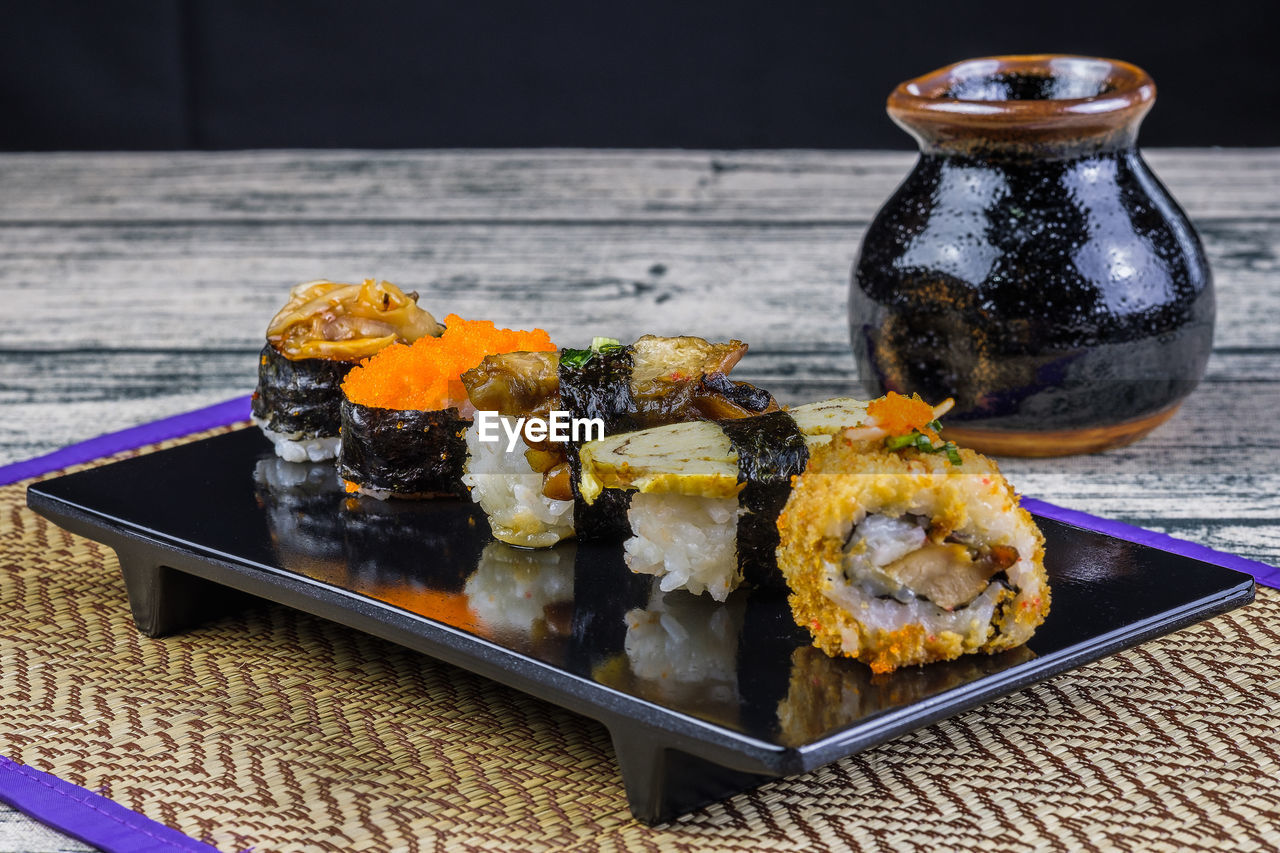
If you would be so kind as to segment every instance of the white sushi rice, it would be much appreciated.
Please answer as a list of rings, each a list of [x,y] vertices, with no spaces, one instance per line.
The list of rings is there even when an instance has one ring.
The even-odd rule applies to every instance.
[[[471,497],[486,513],[494,536],[502,542],[524,547],[545,548],[574,535],[573,501],[549,498],[542,494],[542,475],[532,470],[524,454],[526,447],[521,441],[515,450],[508,453],[505,442],[481,442],[478,437],[478,427],[474,423],[466,432],[468,455],[462,482],[471,489]],[[516,421],[503,417],[514,429]]]
[[[624,544],[625,560],[631,571],[658,576],[663,592],[683,588],[694,594],[708,593],[717,601],[723,602],[740,581],[736,549],[737,521],[740,511],[737,497],[713,498],[673,494],[633,494],[628,516],[633,534]]]
[[[272,430],[264,419],[254,416],[252,420],[272,443],[277,456],[288,462],[298,463],[303,462],[317,462],[336,458],[340,450],[340,436],[304,438],[305,433],[283,433]]]

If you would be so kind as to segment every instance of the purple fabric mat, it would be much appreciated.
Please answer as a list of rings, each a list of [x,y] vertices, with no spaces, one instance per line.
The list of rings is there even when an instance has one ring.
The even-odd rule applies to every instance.
[[[250,415],[249,404],[250,397],[246,395],[201,409],[183,413],[70,445],[52,453],[0,467],[0,486],[69,466],[82,463],[123,451],[248,419]]]
[[[198,853],[217,853],[214,848],[130,810],[111,800],[47,774],[0,756],[0,800],[42,822],[66,834],[109,853],[149,853],[153,851],[194,851]]]
[[[0,799],[50,826],[109,851],[190,850],[208,851],[212,849],[93,793],[0,757]],[[249,397],[246,396],[74,444],[53,453],[0,468],[0,486],[137,447],[241,421],[249,417]],[[1025,497],[1021,504],[1034,514],[1249,574],[1262,584],[1280,589],[1280,569],[1163,534]]]

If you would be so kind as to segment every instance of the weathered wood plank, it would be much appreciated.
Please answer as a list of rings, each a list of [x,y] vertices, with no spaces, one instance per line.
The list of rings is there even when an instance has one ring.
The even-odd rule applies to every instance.
[[[844,226],[710,225],[484,225],[225,223],[221,224],[38,226],[0,226],[0,303],[20,321],[0,327],[0,348],[60,348],[66,345],[110,347],[215,348],[254,346],[292,283],[317,276],[351,280],[374,274],[424,294],[424,305],[435,313],[490,318],[504,325],[541,326],[568,343],[602,332],[621,337],[635,334],[688,332],[755,342],[818,341],[832,346],[847,340],[845,309],[848,274],[862,231]],[[1209,223],[1201,230],[1216,273],[1219,296],[1218,345],[1228,347],[1276,347],[1280,297],[1273,284],[1280,271],[1280,219],[1245,223]],[[56,334],[44,318],[58,316]]]
[[[44,405],[49,406],[90,401],[128,401],[147,399],[179,389],[193,393],[213,392],[231,396],[251,392],[256,380],[257,347],[222,350],[123,350],[101,349],[48,351],[6,351],[0,359],[0,406]],[[847,345],[774,346],[756,342],[733,374],[773,390],[786,404],[809,402],[818,395],[858,394],[856,366]],[[1272,404],[1280,405],[1280,351],[1214,353],[1205,380],[1218,385],[1242,385],[1241,393],[1260,394],[1267,402],[1267,386],[1273,386]]]
[[[417,221],[500,220],[778,221],[867,222],[910,168],[915,155],[908,152],[744,151],[551,151],[331,152],[40,153],[0,155],[0,221],[412,220]],[[1155,149],[1144,152],[1149,162],[1191,215],[1198,218],[1280,216],[1275,187],[1280,184],[1280,159],[1275,150],[1240,149],[1219,151]]]

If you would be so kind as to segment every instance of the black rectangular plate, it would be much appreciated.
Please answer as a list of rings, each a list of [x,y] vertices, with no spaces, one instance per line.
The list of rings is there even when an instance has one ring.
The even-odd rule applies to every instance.
[[[385,503],[343,494],[332,464],[294,465],[277,460],[258,431],[246,429],[32,485],[28,505],[65,528],[113,547],[120,558],[137,626],[151,636],[175,633],[217,614],[229,588],[287,605],[410,647],[604,722],[611,732],[632,810],[642,822],[661,822],[774,777],[808,771],[1073,667],[1252,601],[1254,581],[1244,574],[1041,517],[1053,595],[1052,612],[1026,649],[904,670],[874,679],[860,662],[831,659],[809,646],[807,633],[793,625],[783,593],[761,589],[736,592],[724,605],[682,592],[660,593],[649,578],[626,570],[620,546],[562,545],[544,552],[513,549],[493,541],[482,513],[465,500]],[[810,696],[842,696],[844,701],[817,703]]]

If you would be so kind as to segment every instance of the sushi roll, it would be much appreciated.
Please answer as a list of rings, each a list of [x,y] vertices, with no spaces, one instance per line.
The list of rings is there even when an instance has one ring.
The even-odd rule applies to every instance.
[[[777,584],[773,555],[779,540],[774,521],[790,493],[791,478],[806,469],[810,448],[826,442],[847,427],[869,427],[872,423],[865,402],[849,398],[837,398],[782,411],[729,421],[673,424],[587,443],[581,450],[582,470],[579,487],[584,500],[590,503],[615,490],[633,492],[627,516],[631,535],[623,545],[630,570],[658,576],[663,590],[685,589],[696,594],[705,592],[722,602],[745,578],[759,585]]]
[[[488,354],[522,350],[528,351],[555,350],[546,332],[498,329],[489,321],[467,321],[449,314],[442,336],[422,338],[411,345],[389,345],[349,372],[343,382],[340,415],[342,441],[338,461],[339,474],[347,490],[376,498],[423,498],[466,493],[461,478],[466,455],[465,434],[474,412],[458,376],[476,365]]]
[[[908,665],[955,659],[968,653],[994,653],[1025,644],[1047,615],[1051,597],[1044,565],[1044,538],[993,461],[965,448],[946,455],[927,452],[913,445],[891,450],[884,441],[841,439],[815,451],[776,522],[781,536],[776,559],[791,591],[789,600],[796,623],[810,631],[815,646],[830,655],[857,658],[880,674]]]
[[[361,286],[320,280],[300,284],[292,289],[287,303],[272,319],[267,330],[267,341],[260,354],[258,380],[251,404],[253,420],[273,444],[276,454],[289,462],[319,461],[335,457],[339,441],[341,384],[348,372],[360,361],[392,343],[410,343],[423,337],[440,335],[443,330],[430,313],[417,306],[417,293],[405,293],[389,282],[366,279]]]
[[[731,381],[727,376],[748,348],[742,342],[712,343],[700,338],[644,336],[631,345],[599,337],[589,349],[531,353],[525,352],[491,356],[461,377],[474,408],[498,413],[506,429],[515,430],[520,418],[541,417],[558,410],[575,419],[599,418],[607,435],[680,421],[739,418],[778,409],[775,399],[767,392],[746,383]],[[486,514],[497,539],[525,547],[547,547],[571,536],[598,541],[625,536],[626,494],[606,496],[594,506],[582,502],[576,488],[580,441],[556,442],[525,439],[515,453],[496,443],[480,441],[478,425],[466,437],[469,455],[466,483]]]

